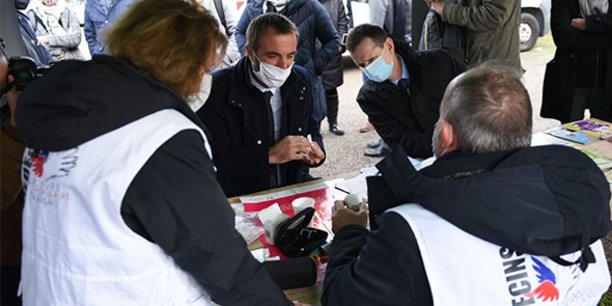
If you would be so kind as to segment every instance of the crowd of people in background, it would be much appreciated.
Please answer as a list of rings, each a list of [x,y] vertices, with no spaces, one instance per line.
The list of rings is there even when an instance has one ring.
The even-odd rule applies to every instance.
[[[326,117],[330,132],[341,137],[345,132],[338,122],[338,87],[343,84],[343,67],[342,56],[346,50],[345,40],[347,32],[356,26],[351,7],[353,2],[366,3],[369,10],[369,22],[384,29],[392,39],[408,42],[414,50],[422,51],[443,49],[467,68],[472,68],[488,60],[497,60],[522,72],[518,48],[519,42],[518,27],[521,11],[521,0],[499,1],[425,0],[430,7],[424,19],[422,32],[415,36],[412,32],[412,0],[397,1],[377,0],[347,2],[327,0],[317,1],[249,1],[241,16],[234,0],[203,0],[198,2],[214,16],[229,42],[225,58],[215,69],[233,66],[245,53],[245,32],[250,20],[265,12],[277,12],[286,16],[299,27],[301,35],[295,64],[305,67],[313,81],[316,98],[313,116],[320,121]],[[608,1],[602,0],[552,1],[551,26],[557,50],[555,57],[547,67],[541,116],[567,122],[583,118],[585,109],[594,117],[608,119],[612,110],[608,88],[611,81],[610,72],[610,18],[608,12]],[[14,0],[29,56],[42,66],[66,59],[85,59],[97,54],[107,54],[103,34],[132,4],[134,0],[90,0],[85,2],[82,28],[74,6],[69,0]],[[375,157],[385,156],[393,148],[382,139],[369,145],[364,155]],[[86,39],[88,49],[85,54],[79,48],[82,36]],[[366,132],[377,129],[369,122],[359,131]],[[412,36],[419,37],[418,43],[412,43]],[[364,81],[369,78],[364,72]]]
[[[0,51],[0,86],[2,90],[2,305],[21,305],[16,289],[20,286],[24,305],[64,304],[71,305],[126,303],[184,305],[301,305],[287,299],[270,273],[253,257],[234,225],[234,213],[227,204],[227,198],[314,180],[309,169],[322,165],[327,157],[321,127],[326,117],[330,137],[341,137],[346,131],[340,126],[338,88],[344,83],[344,52],[362,72],[363,82],[355,101],[369,120],[363,131],[374,129],[381,139],[367,145],[364,155],[385,158],[378,166],[381,175],[373,179],[369,196],[372,205],[382,205],[376,231],[368,231],[368,206],[352,211],[340,200],[333,206],[332,227],[336,235],[330,251],[322,300],[323,305],[409,305],[492,304],[503,299],[534,302],[538,298],[581,298],[596,301],[611,283],[600,239],[610,231],[610,185],[591,160],[574,150],[558,146],[531,148],[532,104],[523,84],[519,42],[520,0],[424,0],[429,10],[416,15],[413,0],[255,0],[247,2],[241,16],[234,0],[86,0],[83,25],[68,0],[14,0],[17,24],[26,54],[36,67],[51,67],[41,79],[19,87],[3,42]],[[608,0],[552,0],[551,29],[557,52],[545,70],[541,116],[567,122],[584,118],[586,109],[595,118],[612,121],[612,15]],[[556,296],[544,285],[509,290],[503,268],[509,258],[530,262],[541,271],[554,267]],[[483,276],[469,276],[472,284],[493,289],[475,294],[458,284],[473,266],[461,264],[483,257]],[[438,158],[432,166],[417,172],[405,157]],[[358,24],[353,12],[367,2],[371,18]],[[422,33],[413,33],[415,22],[423,23]],[[89,52],[79,49],[83,36]],[[450,239],[457,242],[448,246],[437,242]],[[567,196],[568,189],[581,196]]]

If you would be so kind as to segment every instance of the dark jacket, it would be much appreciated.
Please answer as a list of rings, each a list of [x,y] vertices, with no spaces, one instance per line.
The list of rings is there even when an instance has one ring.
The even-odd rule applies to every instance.
[[[581,250],[588,252],[588,245],[606,235],[610,228],[609,185],[601,170],[585,155],[571,148],[560,146],[542,146],[507,152],[473,155],[455,152],[445,155],[429,167],[417,172],[406,158],[404,152],[394,152],[377,166],[383,176],[373,177],[384,186],[377,192],[369,189],[370,212],[373,201],[388,206],[375,208],[382,210],[404,203],[418,203],[463,230],[486,241],[523,253],[553,257]],[[432,305],[432,297],[419,248],[411,228],[405,220],[395,212],[381,214],[376,221],[380,228],[369,233],[365,228],[354,225],[341,228],[335,236],[330,250],[322,300],[323,305]],[[469,282],[469,276],[451,276]]]
[[[454,25],[464,27],[466,35],[466,56],[464,61],[470,69],[488,60],[498,60],[521,72],[519,32],[521,9],[521,1],[517,0],[464,0],[445,5],[441,15],[442,21]]]
[[[122,201],[121,214],[126,224],[136,233],[160,246],[180,268],[192,275],[216,303],[223,305],[292,305],[258,262],[251,255],[244,240],[234,228],[234,214],[216,180],[212,161],[206,153],[200,134],[194,130],[184,130],[173,136],[150,157],[132,181]],[[97,56],[91,61],[64,61],[54,66],[47,76],[29,84],[22,93],[17,109],[17,122],[26,146],[55,152],[72,148],[160,110],[175,109],[203,128],[202,124],[181,96],[161,83],[127,63],[105,56]]]
[[[339,45],[338,34],[331,22],[329,15],[317,0],[290,0],[286,5],[285,9],[279,12],[291,20],[297,27],[300,35],[298,44],[297,53],[294,59],[296,65],[300,65],[308,71],[313,82],[314,106],[312,113],[319,122],[327,115],[326,102],[322,83],[319,77],[329,63],[337,55]],[[241,54],[245,56],[246,30],[251,21],[263,13],[264,0],[249,1],[238,23],[236,30],[236,41]],[[321,43],[321,47],[317,47],[317,41]]]
[[[418,49],[419,50],[427,50],[442,49],[446,51],[457,61],[463,63],[466,57],[465,53],[466,43],[465,30],[463,27],[450,24],[443,22],[440,16],[432,10],[429,10],[423,23],[423,27]],[[458,3],[459,0],[450,0],[445,3],[449,4]]]
[[[551,12],[551,28],[554,41],[557,47],[554,59],[547,64],[543,91],[541,117],[554,118],[564,122],[570,121],[573,98],[575,88],[590,88],[601,87],[605,88],[605,104],[607,108],[601,110],[591,109],[591,115],[601,119],[612,119],[612,9],[606,14],[594,15],[586,17],[587,31],[582,31],[571,26],[571,18],[582,18],[577,0],[553,0]]]
[[[338,42],[342,44],[341,39],[348,31],[348,19],[344,7],[343,1],[339,0],[319,0],[329,14],[333,24],[338,34]],[[339,52],[336,53],[321,75],[324,89],[327,90],[336,88],[343,84],[343,65],[342,54]],[[316,42],[319,49],[320,47],[320,42]]]
[[[21,179],[21,163],[25,147],[16,128],[7,120],[3,124],[0,136],[0,161],[1,167],[0,206],[1,210],[0,217],[0,264],[18,265],[20,263],[22,246],[21,239],[22,215],[24,200]]]
[[[38,42],[38,40],[27,15],[20,11],[17,11],[17,18],[19,23],[21,35],[25,45],[26,55],[31,58],[40,66],[47,66],[51,64],[55,61],[48,51],[45,46]]]
[[[311,77],[320,75],[332,59],[338,52],[339,43],[338,34],[332,23],[330,18],[324,7],[316,0],[291,0],[287,4],[285,9],[280,13],[289,18],[297,27],[300,34],[297,53],[294,59],[295,63],[303,67],[311,73]],[[236,30],[236,40],[240,51],[243,56],[245,55],[246,35],[246,30],[251,21],[263,13],[263,0],[249,1],[238,23]],[[317,49],[316,42],[317,40],[321,42],[322,46]]]
[[[265,100],[262,92],[251,84],[251,64],[248,57],[243,57],[236,65],[219,71],[214,74],[211,94],[204,106],[198,111],[198,115],[210,132],[214,163],[217,169],[217,178],[228,197],[247,194],[276,187],[271,185],[270,177],[275,171],[279,171],[283,180],[281,186],[306,181],[312,179],[308,172],[308,165],[302,161],[292,161],[278,166],[269,164],[269,149],[274,143],[273,119],[270,104]],[[318,122],[312,117],[313,99],[311,81],[305,69],[294,65],[291,74],[280,89],[280,93],[283,100],[283,114],[280,139],[288,135],[311,135],[313,140],[323,149],[323,144]]]
[[[394,40],[396,52],[403,60],[409,72],[410,84],[408,90],[401,89],[388,80],[380,83],[370,80],[366,81],[360,90],[357,99],[359,105],[384,141],[393,149],[401,146],[410,157],[428,157],[432,155],[432,149],[431,140],[435,123],[439,117],[439,106],[447,86],[452,79],[464,71],[463,66],[451,58],[446,52],[439,50],[420,52],[416,52],[405,42]]]

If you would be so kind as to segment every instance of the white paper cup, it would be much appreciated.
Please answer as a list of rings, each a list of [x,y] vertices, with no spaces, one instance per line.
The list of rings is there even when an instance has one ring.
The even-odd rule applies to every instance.
[[[295,213],[296,214],[308,207],[312,207],[314,208],[315,201],[313,198],[307,197],[299,197],[301,198],[297,198],[292,201],[292,205]]]
[[[362,199],[359,193],[351,193],[346,196],[344,200],[345,203],[348,208],[354,211],[359,211],[361,204]]]

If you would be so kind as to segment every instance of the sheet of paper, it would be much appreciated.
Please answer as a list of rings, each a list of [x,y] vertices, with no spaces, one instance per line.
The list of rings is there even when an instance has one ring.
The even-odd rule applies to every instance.
[[[352,11],[354,28],[355,27],[359,26],[358,25],[370,23],[370,14],[369,5],[368,3],[364,3],[353,1],[352,1],[351,5]]]
[[[598,137],[590,136],[582,132],[568,130],[562,127],[558,127],[547,131],[546,133],[562,139],[582,144],[586,144],[590,143],[599,139]]]

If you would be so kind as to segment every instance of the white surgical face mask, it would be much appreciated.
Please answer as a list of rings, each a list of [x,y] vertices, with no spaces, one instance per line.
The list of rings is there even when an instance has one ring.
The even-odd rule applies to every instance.
[[[276,88],[281,87],[289,76],[291,72],[292,64],[286,69],[280,68],[274,65],[262,62],[256,55],[254,57],[259,64],[259,69],[257,72],[253,66],[253,72],[256,77],[260,81],[269,88]],[[255,61],[252,65],[255,66]]]
[[[191,109],[196,112],[205,104],[210,94],[212,85],[212,74],[205,73],[202,78],[199,92],[187,98],[187,102]]]

